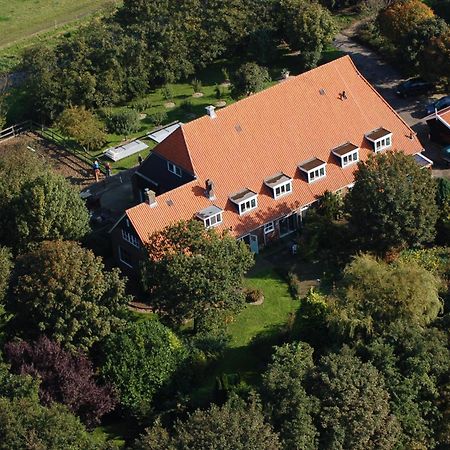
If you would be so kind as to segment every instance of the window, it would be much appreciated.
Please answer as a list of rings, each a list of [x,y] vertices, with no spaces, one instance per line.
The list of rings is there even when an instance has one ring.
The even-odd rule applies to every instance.
[[[274,188],[274,197],[275,199],[281,196],[288,194],[292,191],[292,181],[288,181],[288,182]]]
[[[308,181],[311,182],[324,177],[326,176],[326,173],[325,166],[321,166],[308,172]]]
[[[217,213],[219,214],[212,215],[212,216],[205,219],[204,220],[204,224],[206,228],[217,226],[218,224],[222,223],[222,213]]]
[[[275,222],[269,222],[264,225],[264,234],[268,234],[274,231],[275,230],[274,223]]]
[[[375,152],[378,152],[391,146],[392,142],[391,136],[387,136],[374,142],[375,146]]]
[[[241,215],[244,214],[244,213],[254,209],[257,207],[257,200],[256,196],[254,197],[249,199],[239,204],[239,212]]]
[[[358,161],[359,159],[358,155],[358,151],[356,151],[351,153],[350,153],[341,157],[341,161],[342,167],[344,167],[348,165]]]
[[[183,176],[182,175],[182,172],[180,168],[171,162],[169,161],[168,160],[167,165],[168,171],[174,174],[179,177]]]
[[[131,233],[123,229],[122,230],[122,237],[125,241],[138,248],[140,247],[139,241],[136,236],[135,236]]]
[[[124,247],[119,246],[118,248],[119,256],[120,261],[127,266],[131,268],[133,267],[132,260],[130,253],[123,248]]]

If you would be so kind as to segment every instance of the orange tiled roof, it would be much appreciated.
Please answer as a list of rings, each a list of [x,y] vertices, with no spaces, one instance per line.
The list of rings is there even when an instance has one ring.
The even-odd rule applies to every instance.
[[[450,107],[449,107],[442,110],[438,113],[440,117],[447,125],[450,129]]]
[[[213,119],[206,115],[182,126],[155,148],[156,152],[196,175],[196,180],[157,197],[158,206],[151,209],[145,202],[127,211],[127,215],[144,243],[149,234],[181,219],[189,219],[202,209],[214,204],[224,210],[222,227],[230,228],[234,235],[241,236],[293,210],[312,203],[327,190],[335,191],[352,183],[355,165],[343,168],[331,150],[349,141],[360,147],[360,159],[366,159],[373,150],[372,144],[364,138],[365,134],[382,127],[393,133],[393,148],[411,155],[421,151],[422,147],[415,134],[357,70],[349,56],[336,60],[276,85],[217,111],[217,117]],[[240,217],[235,205],[230,202],[229,195],[245,188],[258,192],[258,208]],[[264,179],[282,172],[293,179],[292,194],[273,200],[270,189],[264,185]],[[315,157],[327,162],[327,177],[308,184],[297,164]],[[216,200],[210,201],[204,195],[205,182],[208,178],[214,181]],[[339,95],[344,90],[347,98],[342,100]]]

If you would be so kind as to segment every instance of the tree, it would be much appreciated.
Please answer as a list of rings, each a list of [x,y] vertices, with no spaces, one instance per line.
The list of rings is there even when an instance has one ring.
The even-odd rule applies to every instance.
[[[81,240],[90,230],[88,212],[85,205],[75,189],[61,176],[49,171],[32,180],[25,182],[19,194],[11,201],[10,208],[12,215],[12,225],[5,240],[7,244],[17,249],[26,249],[30,244],[46,240],[66,239]]]
[[[345,346],[340,353],[322,357],[315,373],[313,384],[313,392],[320,399],[321,409],[317,419],[320,436],[319,448],[330,449],[339,448],[344,449],[363,450],[368,448],[385,449],[396,449],[400,431],[397,419],[391,414],[389,402],[389,395],[386,390],[383,377],[372,364],[363,362],[351,353]]]
[[[47,408],[28,398],[9,399],[0,396],[0,450],[12,450],[35,449],[58,450],[64,449],[71,450],[90,450],[106,448],[95,440],[94,436],[89,434],[79,420],[74,416],[62,405],[54,404]]]
[[[450,27],[447,27],[445,31],[439,35],[434,36],[430,38],[421,55],[421,71],[428,77],[439,80],[448,85],[450,81]]]
[[[245,244],[237,241],[227,233],[219,235],[214,229],[207,229],[198,221],[180,222],[151,235],[147,247],[149,259],[143,272],[143,283],[150,295],[150,301],[168,320],[180,324],[184,321],[193,319],[195,329],[212,327],[211,316],[222,313],[230,314],[239,310],[244,306],[244,297],[241,284],[243,276],[253,263],[253,257]]]
[[[37,403],[39,399],[38,394],[39,384],[39,380],[34,379],[29,375],[19,375],[13,374],[9,371],[9,367],[7,364],[0,362],[0,398],[17,399],[29,398]]]
[[[281,0],[281,32],[282,36],[293,49],[300,50],[300,57],[302,66],[306,69],[315,68],[326,45],[331,42],[337,31],[334,21],[329,11],[318,3],[305,0]]]
[[[249,62],[242,65],[234,74],[231,79],[232,87],[232,93],[233,97],[237,98],[244,95],[248,96],[253,93],[258,92],[264,89],[266,83],[270,82],[270,77],[266,68],[261,67],[257,64],[253,62]]]
[[[118,268],[110,272],[105,271],[101,259],[75,242],[56,241],[40,243],[34,251],[22,255],[17,258],[11,284],[11,289],[6,304],[6,311],[14,315],[8,324],[9,336],[20,336],[26,339],[36,339],[40,334],[44,334],[70,349],[79,348],[84,351],[122,324],[121,317],[124,313],[128,298],[125,294],[125,282],[119,275]]]
[[[353,337],[360,334],[364,337],[369,335],[382,333],[391,323],[399,321],[412,326],[424,326],[433,321],[441,310],[442,304],[438,293],[439,281],[433,274],[411,262],[399,261],[390,265],[367,255],[357,256],[344,270],[343,289],[332,299],[328,319],[330,325],[337,330],[341,335]]]
[[[5,247],[0,247],[0,306],[2,303],[7,289],[9,285],[9,281],[12,267],[11,254],[9,250]]]
[[[443,415],[445,411],[445,399],[441,395],[448,379],[449,371],[448,363],[450,356],[448,344],[448,332],[441,331],[433,327],[424,328],[398,322],[392,324],[383,334],[366,343],[360,343],[356,346],[358,354],[365,360],[369,361],[384,375],[387,390],[390,394],[391,409],[401,424],[402,431],[399,435],[399,448],[440,448],[439,443],[445,447],[447,437],[439,433],[445,425]]]
[[[135,450],[171,450],[175,449],[184,450],[276,450],[281,449],[278,436],[265,421],[260,402],[254,395],[246,402],[236,397],[232,397],[226,404],[221,407],[213,404],[207,411],[198,410],[188,416],[186,420],[176,422],[173,435],[169,434],[165,429],[158,425],[146,430],[146,433],[136,443]]]
[[[35,342],[30,344],[24,341],[13,341],[6,344],[5,349],[5,354],[11,365],[11,369],[14,373],[22,375],[30,375],[40,380],[39,393],[41,402],[47,406],[54,402],[62,403],[68,407],[71,412],[77,415],[89,426],[93,426],[99,423],[101,417],[114,409],[115,399],[110,386],[100,386],[95,380],[93,367],[91,361],[84,355],[80,353],[71,353],[63,349],[61,345],[42,336]]]
[[[126,328],[108,337],[102,347],[102,359],[101,372],[104,378],[113,384],[118,391],[121,405],[135,416],[143,416],[149,412],[153,398],[163,386],[167,385],[186,357],[186,350],[183,344],[172,331],[155,320],[147,320],[141,322],[129,323]]]
[[[139,130],[141,125],[139,115],[139,113],[132,109],[123,109],[108,116],[107,120],[108,122],[108,128],[110,132],[127,136],[128,135]]]
[[[313,350],[308,344],[300,342],[285,345],[276,348],[267,370],[263,375],[263,389],[264,397],[268,404],[268,412],[275,429],[279,432],[284,450],[301,450],[316,449],[318,444],[318,433],[313,422],[313,415],[318,412],[318,403],[317,399],[307,394],[304,387],[306,375],[313,369],[314,363],[312,358]]]
[[[57,122],[57,127],[67,136],[71,137],[83,147],[85,147],[89,150],[99,150],[106,141],[106,135],[103,128],[103,124],[95,117],[93,113],[83,107],[71,107],[64,110]]]
[[[347,196],[347,209],[350,215],[350,224],[354,227],[362,245],[369,249],[385,252],[393,248],[419,245],[430,241],[434,238],[437,215],[437,209],[435,201],[435,184],[432,179],[430,171],[421,169],[415,162],[413,158],[400,152],[387,152],[371,156],[368,160],[358,163],[358,170],[355,174],[355,183],[353,188]]]
[[[420,0],[399,0],[393,2],[386,8],[380,11],[377,19],[381,32],[394,43],[397,43],[401,40],[420,23],[433,18],[434,16],[433,10]]]

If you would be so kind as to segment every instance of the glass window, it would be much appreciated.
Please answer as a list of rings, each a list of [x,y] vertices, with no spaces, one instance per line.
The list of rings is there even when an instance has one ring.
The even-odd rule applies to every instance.
[[[133,267],[132,260],[131,256],[128,251],[126,251],[123,247],[119,246],[118,248],[120,261],[126,265],[131,268]]]
[[[204,224],[206,228],[212,227],[222,223],[222,213],[218,213],[204,220]]]
[[[131,233],[123,229],[122,230],[122,237],[125,241],[138,248],[140,247],[139,241],[136,236],[135,236]]]
[[[256,197],[254,197],[244,202],[239,204],[239,210],[240,214],[242,214],[257,207],[257,201]]]
[[[270,222],[264,225],[264,233],[267,234],[273,232],[275,228],[274,227],[274,222]]]
[[[167,164],[168,171],[180,177],[182,176],[182,172],[180,168],[174,164],[168,161]]]

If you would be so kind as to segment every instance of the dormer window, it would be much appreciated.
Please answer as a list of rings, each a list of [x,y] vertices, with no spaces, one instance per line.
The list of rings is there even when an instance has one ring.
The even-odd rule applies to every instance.
[[[302,163],[298,166],[300,170],[304,172],[307,175],[308,183],[310,183],[322,178],[326,177],[326,162],[323,161],[317,158],[313,158],[313,159],[306,161]]]
[[[174,174],[179,177],[181,177],[182,176],[182,172],[181,168],[169,161],[167,161],[167,167],[168,171]]]
[[[199,219],[203,221],[205,228],[209,228],[214,227],[222,223],[223,219],[222,215],[223,211],[222,209],[214,205],[199,211],[196,216]]]
[[[283,173],[279,173],[265,180],[264,181],[265,185],[272,189],[274,200],[280,197],[292,193],[292,179]]]
[[[249,189],[245,189],[230,196],[229,198],[238,208],[239,214],[242,215],[248,212],[257,208],[257,194]]]
[[[333,149],[332,153],[340,159],[341,167],[345,167],[359,161],[359,147],[349,142],[344,144]]]
[[[379,152],[392,146],[392,132],[389,131],[383,128],[379,128],[365,135],[366,139],[372,142],[374,149],[375,153]]]

